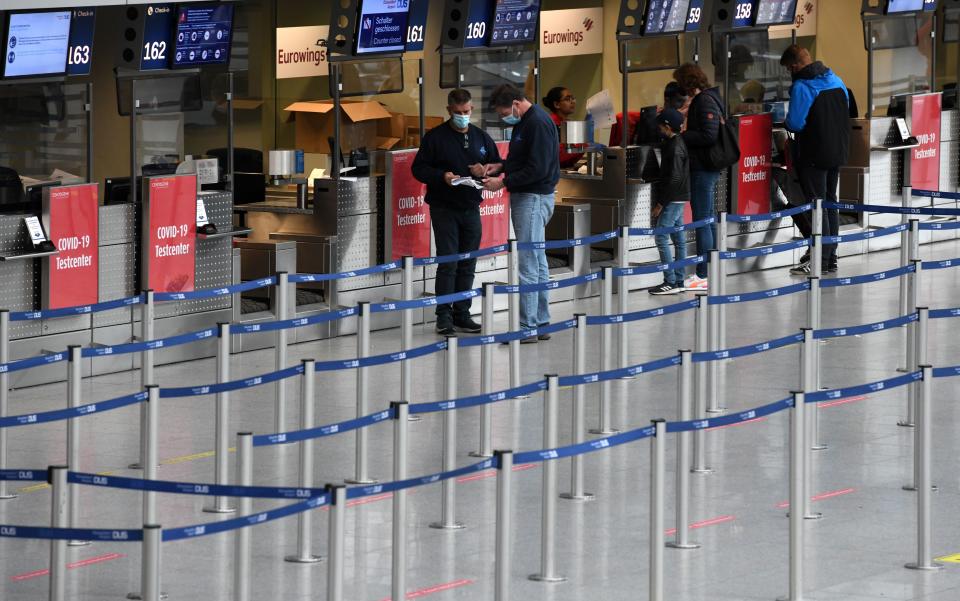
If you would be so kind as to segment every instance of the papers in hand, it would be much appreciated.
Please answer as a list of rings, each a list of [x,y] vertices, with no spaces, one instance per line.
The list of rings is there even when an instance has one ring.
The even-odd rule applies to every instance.
[[[471,177],[460,177],[452,180],[451,183],[452,186],[467,186],[472,187],[476,189],[483,189],[483,184],[476,180]]]
[[[605,89],[590,97],[586,103],[586,111],[591,115],[596,126],[600,128],[609,127],[616,123],[616,117],[613,102],[609,90]]]

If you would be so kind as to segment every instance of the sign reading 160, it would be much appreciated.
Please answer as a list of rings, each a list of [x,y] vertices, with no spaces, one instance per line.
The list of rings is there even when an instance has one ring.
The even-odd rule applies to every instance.
[[[752,12],[752,2],[739,2],[736,7],[735,19],[739,20],[743,19],[747,19],[751,18]]]
[[[483,21],[478,22],[468,23],[467,28],[467,32],[466,39],[483,39],[485,36],[486,23]]]
[[[144,45],[144,51],[143,60],[166,60],[166,42],[162,41],[158,41],[156,42],[149,42]]]
[[[90,46],[88,45],[71,47],[68,54],[68,65],[84,65],[89,63],[90,59]]]

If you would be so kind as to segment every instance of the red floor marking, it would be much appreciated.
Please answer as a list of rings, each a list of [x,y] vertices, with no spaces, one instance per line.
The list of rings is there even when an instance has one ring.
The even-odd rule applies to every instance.
[[[453,589],[469,585],[474,583],[474,580],[465,579],[455,581],[426,588],[417,590],[406,594],[406,599],[414,599],[423,597],[428,595]],[[382,601],[392,601],[390,596],[381,600]]]
[[[724,429],[727,428],[736,427],[765,421],[767,420],[766,416],[753,419],[749,420],[732,424],[725,425],[712,427],[707,429],[707,431]]]
[[[100,556],[93,557],[68,564],[66,568],[71,569],[80,568],[126,557],[125,555],[117,553],[111,553]],[[13,576],[12,575],[11,580],[16,582],[23,581],[39,577],[47,576],[49,573],[49,569],[41,569]]]
[[[837,497],[853,493],[855,492],[855,488],[848,488],[819,494],[815,496],[811,497],[811,501],[819,501]],[[790,504],[788,501],[782,502],[777,505],[778,508],[789,508]]]
[[[463,483],[485,479],[491,478],[496,476],[496,470],[488,470],[480,473],[461,477],[457,479],[457,483]],[[521,465],[517,465],[512,468],[514,472],[526,471],[535,467],[535,464],[523,464]]]
[[[821,408],[825,408],[838,406],[850,403],[862,401],[867,399],[867,396],[855,396],[847,398],[819,404]]]
[[[692,530],[698,529],[729,522],[734,521],[735,517],[731,515],[725,515],[719,517],[689,524],[689,529]],[[676,534],[676,528],[672,528],[665,531],[665,535],[672,535]]]

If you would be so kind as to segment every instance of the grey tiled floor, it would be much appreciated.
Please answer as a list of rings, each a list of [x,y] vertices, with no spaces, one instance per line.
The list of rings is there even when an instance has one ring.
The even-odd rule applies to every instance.
[[[895,426],[906,404],[903,388],[822,410],[822,438],[831,448],[816,454],[814,492],[827,497],[814,503],[825,519],[806,524],[809,599],[821,601],[954,601],[960,598],[960,564],[934,574],[904,570],[914,553],[914,496],[899,488],[910,479],[912,431]],[[787,499],[787,415],[779,414],[757,423],[709,432],[707,446],[713,474],[692,479],[691,521],[716,523],[694,529],[690,537],[704,545],[696,551],[666,551],[666,597],[672,601],[771,600],[787,591],[787,524],[781,504]],[[540,466],[516,472],[512,598],[557,601],[646,598],[649,444],[642,442],[590,455],[585,461],[587,487],[598,499],[587,504],[558,503],[558,566],[568,582],[548,585],[526,580],[539,567]],[[495,478],[480,478],[458,485],[457,512],[467,529],[450,533],[426,527],[439,516],[440,487],[421,487],[410,494],[409,590],[437,600],[493,598]],[[960,552],[960,470],[957,466],[960,380],[938,380],[934,387],[934,478],[941,488],[934,498],[934,556]],[[161,410],[161,479],[212,482],[213,397],[165,400]],[[390,501],[376,500],[350,509],[347,516],[346,599],[380,601],[390,595]],[[172,599],[231,600],[232,533],[164,545],[163,586]],[[326,565],[293,565],[281,560],[296,547],[295,519],[254,528],[253,599],[324,599]],[[739,410],[784,398],[797,384],[798,350],[787,348],[723,364],[723,397],[731,410]],[[823,384],[830,386],[852,385],[894,376],[903,354],[902,331],[889,331],[823,345]],[[70,599],[114,600],[134,589],[139,578],[139,549],[132,545],[98,544],[69,550],[70,561],[104,560],[70,570],[68,589]],[[82,420],[80,469],[137,476],[125,467],[136,455],[138,410],[132,407]],[[614,383],[614,424],[622,428],[639,427],[655,417],[675,418],[676,375],[673,369]],[[806,312],[803,295],[729,307],[728,347],[777,338],[798,329]],[[824,290],[824,326],[846,326],[896,317],[898,284],[883,281],[872,286]],[[46,598],[47,579],[22,575],[47,567],[47,543],[0,538],[0,600],[16,601]],[[631,364],[662,357],[693,344],[693,315],[687,313],[630,325]],[[136,528],[140,520],[140,495],[130,492],[82,488],[80,527]],[[541,396],[528,399],[496,405],[494,448],[540,448]],[[35,468],[64,461],[64,425],[60,423],[13,429],[10,434],[10,466]],[[352,418],[356,375],[339,371],[318,375],[318,424]],[[571,332],[548,343],[522,347],[523,381],[571,371]],[[230,430],[265,433],[273,427],[271,386],[234,393]],[[411,475],[440,471],[441,417],[433,415],[411,425]],[[353,434],[317,441],[315,482],[339,481],[352,474]],[[257,450],[255,484],[295,485],[298,454],[293,447]],[[43,525],[49,521],[49,492],[33,487],[12,501],[0,501],[0,523]],[[161,495],[159,522],[172,527],[220,519],[200,511],[206,498]],[[960,319],[933,323],[929,357],[935,365],[960,364]],[[13,391],[11,414],[48,410],[64,406],[64,384]],[[960,306],[960,270],[927,274],[922,299],[932,307]],[[84,399],[105,399],[136,390],[140,376],[135,372],[96,377],[83,382]],[[215,379],[212,359],[157,369],[161,385],[202,384]],[[290,361],[354,357],[353,336],[291,347]],[[416,360],[416,400],[435,400],[442,396],[440,355]],[[384,481],[390,477],[391,434],[387,423],[371,429],[371,472]],[[399,368],[395,365],[371,370],[371,407],[378,408],[397,397]],[[732,277],[730,291],[747,291],[783,285],[791,280],[785,269]],[[842,259],[843,274],[870,273],[897,265],[897,251]],[[466,465],[479,436],[476,408],[459,414],[458,463]],[[234,378],[271,371],[273,352],[252,352],[233,357]],[[460,352],[461,395],[479,391],[479,350]],[[925,259],[960,257],[957,241],[923,247]],[[598,309],[596,301],[554,305],[555,318]],[[318,512],[314,521],[315,553],[326,553],[326,513]],[[570,391],[561,392],[561,444],[569,443]],[[630,296],[631,310],[677,302],[637,292]],[[375,353],[397,348],[396,330],[373,333]],[[495,349],[497,388],[506,388],[507,350]],[[668,450],[668,521],[672,519],[673,448]],[[597,422],[597,386],[588,391],[588,424]],[[436,338],[425,327],[416,331],[418,345]],[[558,467],[561,491],[567,487],[569,464]],[[595,334],[588,355],[598,368]],[[280,505],[274,502],[254,501],[255,510]],[[287,396],[296,400],[299,386],[291,381]],[[291,409],[289,429],[296,429],[297,412]],[[506,315],[497,314],[498,328],[505,329]]]

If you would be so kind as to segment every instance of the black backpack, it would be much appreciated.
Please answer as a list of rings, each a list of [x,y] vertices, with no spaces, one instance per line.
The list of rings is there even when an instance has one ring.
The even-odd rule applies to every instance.
[[[714,145],[708,149],[703,158],[704,165],[713,170],[719,171],[731,166],[739,161],[741,154],[739,143],[739,131],[735,120],[728,119],[724,107],[711,96],[712,100],[718,104],[720,119],[717,139]]]

